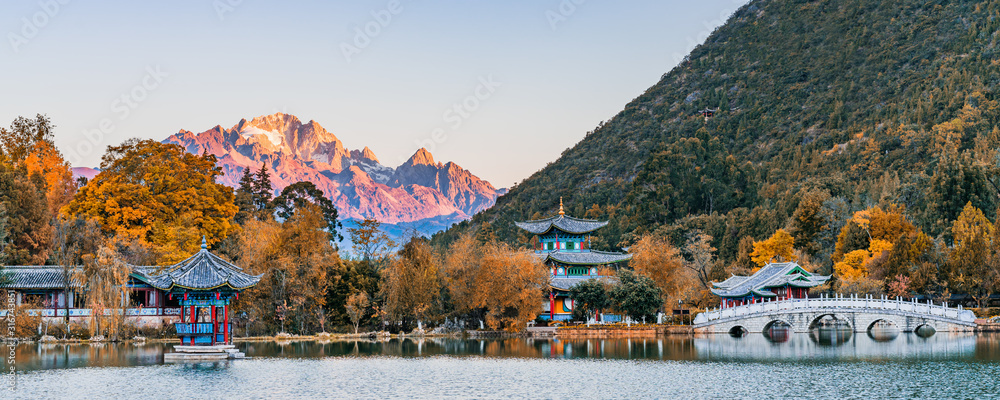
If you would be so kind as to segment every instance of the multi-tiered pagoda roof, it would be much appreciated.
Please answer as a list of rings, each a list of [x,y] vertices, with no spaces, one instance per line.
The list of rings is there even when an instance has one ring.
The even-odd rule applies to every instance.
[[[611,283],[616,279],[609,271],[617,268],[617,264],[631,259],[633,255],[617,252],[594,251],[590,249],[591,232],[606,226],[608,222],[566,216],[561,199],[557,216],[548,218],[514,223],[520,228],[537,236],[540,247],[534,254],[550,267],[549,290],[549,301],[543,305],[544,313],[541,318],[552,321],[571,319],[575,302],[569,296],[570,290],[575,286],[588,280],[594,279]]]

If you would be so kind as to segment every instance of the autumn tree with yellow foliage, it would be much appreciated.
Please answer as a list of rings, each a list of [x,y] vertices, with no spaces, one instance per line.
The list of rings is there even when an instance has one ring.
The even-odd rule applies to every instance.
[[[948,261],[950,273],[949,280],[953,289],[973,296],[981,306],[985,304],[988,297],[1000,285],[1000,270],[996,261],[997,256],[996,233],[994,224],[989,221],[982,211],[974,207],[971,202],[966,204],[961,213],[953,223],[952,230],[954,245],[949,255]]]
[[[426,318],[440,306],[439,302],[441,285],[441,279],[439,273],[439,266],[440,262],[425,238],[416,237],[406,244],[396,255],[382,272],[381,294],[385,300],[385,309],[389,317],[405,326],[410,318],[420,321]]]
[[[314,329],[324,327],[326,312],[326,293],[331,281],[330,275],[343,268],[341,260],[333,247],[325,230],[327,224],[322,211],[319,207],[311,204],[304,204],[298,208],[290,218],[280,223],[273,220],[260,221],[250,218],[239,234],[239,256],[237,261],[251,274],[264,274],[260,283],[243,294],[247,298],[237,304],[238,310],[247,311],[249,318],[273,327],[277,321],[281,322],[283,329],[286,322],[299,334],[312,333]]]
[[[762,267],[772,262],[796,261],[796,257],[794,253],[794,238],[787,232],[783,229],[778,229],[771,237],[766,240],[758,242],[756,240],[753,245],[754,250],[751,254],[751,258],[758,266]]]
[[[52,221],[58,216],[58,211],[76,191],[69,165],[54,145],[54,126],[46,115],[38,115],[33,119],[19,117],[12,122],[9,128],[0,128],[0,252],[3,264],[44,264],[50,256],[54,233]]]
[[[856,293],[865,292],[875,294],[879,292],[878,288],[886,286],[886,281],[892,279],[900,280],[894,275],[889,277],[884,273],[871,274],[876,266],[885,269],[885,264],[892,255],[897,242],[904,241],[908,247],[905,251],[912,249],[913,240],[920,238],[918,230],[906,217],[904,207],[892,204],[884,209],[878,206],[856,212],[840,232],[833,257],[835,273],[841,283],[841,291],[848,291]]]
[[[179,261],[197,252],[203,234],[210,245],[218,242],[234,231],[233,218],[237,212],[232,189],[214,181],[222,173],[213,155],[192,155],[179,145],[162,143],[151,140],[130,139],[118,146],[109,146],[101,164],[102,172],[80,189],[63,211],[72,216],[81,215],[96,218],[106,234],[134,238],[151,245],[160,254],[160,262],[168,264]]]
[[[481,316],[491,329],[521,330],[527,322],[536,318],[539,313],[543,290],[547,283],[548,269],[531,253],[516,250],[504,243],[492,242],[480,243],[472,233],[462,236],[450,246],[444,269],[445,281],[457,312]]]
[[[633,257],[628,263],[637,273],[651,278],[659,289],[664,304],[669,304],[679,299],[687,299],[693,297],[700,285],[692,269],[685,268],[685,261],[679,250],[674,247],[660,236],[650,234],[643,237],[629,248]]]

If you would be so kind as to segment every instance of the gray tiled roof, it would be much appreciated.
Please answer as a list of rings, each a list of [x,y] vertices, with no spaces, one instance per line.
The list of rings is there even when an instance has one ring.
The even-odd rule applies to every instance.
[[[602,277],[582,276],[580,277],[552,277],[550,280],[550,286],[555,289],[566,291],[569,291],[573,286],[591,279],[596,279],[608,282],[614,282],[615,278],[606,276]]]
[[[0,268],[0,274],[9,279],[9,283],[1,283],[7,279],[0,278],[0,288],[9,289],[52,289],[63,288],[65,284],[63,267],[58,266],[9,266]],[[72,287],[79,287],[79,283],[74,276],[79,267],[71,267],[70,278]]]
[[[576,251],[560,251],[556,251],[535,253],[545,261],[552,261],[563,264],[572,265],[597,265],[612,264],[628,260],[632,258],[632,254],[623,253],[594,251],[590,250]]]
[[[249,288],[257,284],[263,275],[250,275],[242,271],[242,269],[212,254],[203,245],[202,250],[193,256],[177,264],[166,268],[164,272],[158,274],[144,273],[137,270],[137,274],[142,275],[151,286],[166,291],[176,287],[198,290],[208,290],[227,286],[236,290],[241,290]]]
[[[766,288],[780,287],[787,285],[793,287],[806,288],[818,286],[829,280],[830,276],[813,275],[803,270],[794,262],[774,263],[766,265],[753,275],[749,277],[732,277],[720,283],[711,283],[714,287],[711,292],[722,297],[741,297],[753,294],[757,296],[774,296],[775,294]],[[794,272],[798,268],[803,272]]]
[[[133,274],[157,289],[169,290],[176,286],[185,288],[206,290],[227,286],[237,290],[245,289],[256,285],[263,275],[249,275],[236,266],[210,253],[204,246],[201,251],[188,259],[169,267],[145,266],[130,266]],[[0,274],[9,279],[9,283],[0,283],[0,288],[9,289],[58,289],[64,287],[63,269],[59,266],[10,266],[0,269]],[[73,265],[71,277],[73,287],[80,286],[74,275],[81,267]],[[156,273],[162,269],[163,273]]]
[[[536,220],[521,222],[515,222],[515,225],[522,229],[534,234],[544,234],[550,231],[553,227],[568,233],[575,234],[581,234],[593,231],[607,225],[608,221],[600,221],[574,218],[560,215],[555,217],[540,220]]]
[[[743,282],[750,277],[732,275],[731,277],[722,282],[717,283],[713,283],[714,287],[726,289],[731,288]]]

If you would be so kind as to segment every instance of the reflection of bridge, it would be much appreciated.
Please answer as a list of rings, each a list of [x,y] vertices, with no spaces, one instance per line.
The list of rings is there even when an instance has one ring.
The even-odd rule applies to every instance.
[[[971,311],[949,307],[945,304],[921,303],[870,297],[862,298],[848,297],[794,299],[772,302],[757,303],[701,313],[695,317],[694,326],[696,332],[709,333],[726,333],[741,330],[748,332],[763,332],[776,324],[787,325],[793,332],[807,332],[820,324],[824,317],[831,317],[840,323],[847,323],[854,332],[865,332],[880,321],[894,326],[904,332],[911,332],[926,325],[937,331],[972,331],[975,327],[975,316]]]

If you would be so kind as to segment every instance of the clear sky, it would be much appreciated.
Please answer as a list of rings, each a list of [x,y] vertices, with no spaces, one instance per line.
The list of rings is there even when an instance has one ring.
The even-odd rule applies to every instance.
[[[0,94],[0,124],[6,125],[18,116],[48,115],[56,125],[56,143],[74,166],[97,166],[105,147],[132,137],[163,139],[181,129],[200,132],[219,124],[229,129],[241,119],[283,111],[322,124],[353,150],[369,146],[385,165],[396,167],[423,145],[440,161],[453,161],[499,187],[509,187],[542,167],[653,84],[746,1],[736,0],[684,0],[606,1],[592,0],[475,1],[384,0],[340,1],[189,0],[154,1],[6,0],[0,2]]]

